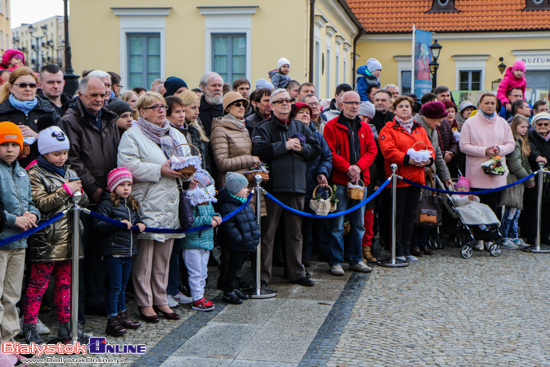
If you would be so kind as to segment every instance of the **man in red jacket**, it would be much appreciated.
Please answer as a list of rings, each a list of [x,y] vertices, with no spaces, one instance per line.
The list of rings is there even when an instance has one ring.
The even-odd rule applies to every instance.
[[[370,126],[361,121],[358,115],[361,100],[357,92],[349,91],[342,96],[339,107],[342,111],[338,117],[329,121],[324,130],[324,135],[333,155],[333,162],[332,183],[336,185],[336,194],[338,201],[337,212],[341,212],[358,204],[361,200],[354,200],[346,197],[348,181],[356,185],[361,182],[363,186],[367,186],[370,181],[369,167],[373,162],[377,153],[377,149]],[[364,233],[364,217],[365,205],[349,214],[350,228],[348,235],[347,256],[349,260],[350,270],[362,272],[369,272],[373,270],[362,261],[362,240]],[[331,232],[329,240],[329,260],[330,270],[333,275],[344,275],[342,264],[344,260],[344,215],[329,220],[329,226]],[[363,201],[366,197],[366,189],[363,198]]]

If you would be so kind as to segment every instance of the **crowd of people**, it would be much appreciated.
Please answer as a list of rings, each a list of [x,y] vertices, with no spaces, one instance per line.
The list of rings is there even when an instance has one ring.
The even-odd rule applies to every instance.
[[[359,69],[356,91],[346,82],[337,86],[332,100],[319,100],[315,85],[290,79],[290,61],[282,57],[268,79],[259,79],[253,91],[247,78],[236,79],[230,86],[215,71],[204,74],[198,87],[190,90],[184,80],[176,76],[153,81],[149,91],[142,87],[124,91],[118,73],[95,70],[84,72],[75,96],[63,94],[63,72],[57,65],[46,65],[36,74],[13,52],[7,69],[1,72],[0,115],[1,240],[16,235],[70,208],[75,192],[83,194],[80,204],[108,218],[124,223],[126,228],[82,214],[83,234],[81,244],[72,243],[72,220],[66,217],[29,236],[0,247],[1,341],[13,340],[22,328],[26,342],[41,343],[38,315],[51,273],[55,278],[55,302],[61,339],[69,340],[70,295],[72,246],[83,245],[84,262],[81,324],[87,314],[106,315],[106,335],[119,336],[142,325],[130,317],[125,302],[125,291],[133,291],[141,320],[150,323],[181,318],[172,308],[188,303],[196,311],[210,311],[216,307],[204,294],[209,265],[218,263],[212,252],[215,245],[221,248],[217,287],[223,291],[225,303],[242,304],[250,287],[239,275],[245,261],[253,256],[261,241],[261,295],[276,296],[276,290],[269,288],[274,264],[283,266],[289,281],[308,288],[316,284],[307,271],[314,253],[320,261],[327,261],[334,276],[343,276],[345,271],[370,272],[379,255],[372,247],[377,240],[387,248],[390,242],[390,190],[351,213],[329,219],[305,218],[265,198],[261,198],[261,238],[255,212],[256,197],[235,217],[222,222],[222,218],[242,207],[255,184],[245,176],[252,171],[267,170],[270,178],[261,185],[278,201],[295,210],[312,213],[310,201],[331,199],[340,213],[360,203],[391,175],[391,164],[397,165],[397,174],[417,184],[433,186],[435,175],[451,190],[459,176],[466,191],[493,189],[524,178],[550,158],[550,118],[547,101],[537,101],[532,108],[523,98],[525,66],[518,62],[505,75],[498,96],[484,92],[476,103],[461,101],[458,108],[448,88],[442,85],[419,99],[415,94],[402,95],[394,84],[380,89],[381,63],[371,58]],[[516,249],[534,241],[536,198],[533,179],[515,187],[466,200],[486,203],[501,220],[505,248]],[[396,223],[396,257],[401,261],[417,261],[419,257],[435,255],[427,244],[432,230],[415,222],[421,189],[401,179],[397,184]],[[191,203],[193,228],[206,225],[209,229],[183,234],[160,230],[181,228],[183,202]],[[485,161],[506,156],[509,174],[489,175],[481,168]],[[192,174],[173,167],[173,159],[200,157]],[[543,225],[543,241],[547,241],[549,225]],[[544,212],[543,221],[548,224],[550,218]],[[489,245],[479,241],[478,250]]]

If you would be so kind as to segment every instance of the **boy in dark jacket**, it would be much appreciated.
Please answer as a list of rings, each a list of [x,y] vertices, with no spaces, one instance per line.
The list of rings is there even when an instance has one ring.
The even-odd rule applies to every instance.
[[[132,266],[132,257],[137,254],[137,240],[138,234],[132,232],[131,227],[137,225],[141,233],[145,228],[145,224],[142,223],[138,213],[139,203],[131,195],[133,180],[132,174],[125,168],[116,168],[108,174],[108,192],[104,191],[97,209],[98,213],[108,218],[119,221],[127,225],[127,231],[105,221],[99,220],[94,221],[94,227],[98,232],[103,234],[102,243],[102,249],[107,272],[108,287],[107,296],[107,311],[108,323],[106,329],[106,334],[117,337],[126,333],[126,329],[137,329],[141,324],[130,319],[125,306],[125,291]]]
[[[224,301],[233,304],[243,304],[241,303],[249,297],[238,289],[237,280],[238,275],[246,258],[251,253],[255,252],[260,239],[260,232],[256,217],[250,205],[247,205],[244,209],[228,220],[223,222],[220,227],[220,233],[219,238],[228,253],[228,267],[227,276],[224,283]],[[248,185],[248,180],[243,175],[233,172],[228,172],[226,176],[226,186],[219,192],[220,212],[223,218],[224,217],[236,210],[242,205],[246,203],[249,192]]]

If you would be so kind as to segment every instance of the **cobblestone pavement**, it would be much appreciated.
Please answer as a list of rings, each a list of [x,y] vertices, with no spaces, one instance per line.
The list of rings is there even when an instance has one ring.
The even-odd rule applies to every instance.
[[[391,269],[378,267],[366,284],[353,310],[352,316],[342,332],[340,339],[326,366],[550,366],[550,313],[549,287],[550,274],[548,254],[532,254],[519,251],[504,250],[500,257],[492,257],[487,253],[476,252],[470,260],[460,258],[459,249],[450,247],[431,257],[426,256],[406,268]]]
[[[220,301],[220,292],[213,288],[218,273],[211,267],[207,294],[216,301],[217,311],[210,313],[192,312],[187,305],[176,308],[183,318],[178,321],[161,320],[159,324],[148,324],[119,338],[107,338],[111,344],[147,344],[147,354],[141,357],[133,355],[99,355],[100,358],[124,359],[126,365],[143,366],[260,366],[264,367],[319,366],[550,366],[549,297],[550,255],[504,250],[500,257],[494,258],[486,252],[475,252],[471,259],[465,260],[460,257],[458,248],[449,246],[432,257],[425,257],[405,268],[396,269],[377,267],[371,275],[346,273],[344,277],[330,276],[327,263],[315,263],[311,273],[317,284],[314,288],[298,287],[282,279],[282,268],[275,268],[275,277],[270,285],[279,291],[277,297],[271,300],[250,300],[239,306],[227,305]],[[97,336],[104,333],[105,317],[88,316],[86,330]],[[40,315],[47,325],[55,325],[54,311]],[[132,300],[127,308],[137,316]],[[81,366],[105,366],[109,364],[88,363]]]

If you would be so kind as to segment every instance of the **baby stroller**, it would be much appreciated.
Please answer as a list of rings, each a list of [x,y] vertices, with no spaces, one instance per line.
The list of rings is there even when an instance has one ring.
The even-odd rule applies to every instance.
[[[490,214],[480,213],[476,215],[461,210],[461,207],[457,207],[450,194],[444,194],[444,198],[443,202],[452,217],[457,220],[457,230],[455,236],[455,242],[461,249],[461,256],[466,259],[473,257],[473,248],[478,240],[489,241],[493,242],[487,249],[492,256],[497,257],[501,255],[502,251],[501,246],[504,240],[499,230],[500,224],[496,216],[489,207]],[[437,178],[439,185],[443,188],[445,187],[439,178]]]

